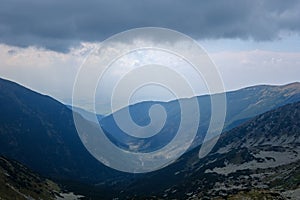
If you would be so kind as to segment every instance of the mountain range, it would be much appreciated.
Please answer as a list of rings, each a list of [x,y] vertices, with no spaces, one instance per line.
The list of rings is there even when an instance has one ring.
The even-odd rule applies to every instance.
[[[165,109],[167,116],[166,122],[162,130],[157,135],[145,139],[143,138],[137,138],[127,134],[119,128],[114,119],[114,115],[118,115],[118,112],[123,112],[126,108],[122,110],[103,118],[101,118],[100,123],[106,132],[108,137],[118,146],[127,150],[134,150],[140,152],[154,151],[161,148],[172,140],[178,129],[181,120],[180,115],[181,111],[180,104],[178,100],[167,102],[160,102],[154,101],[142,102],[128,107],[132,118],[138,125],[144,126],[150,123],[149,111],[150,107],[157,104],[161,106]],[[300,100],[300,83],[293,83],[282,86],[274,86],[262,85],[250,87],[226,93],[227,105],[225,124],[223,130],[229,130],[239,125],[257,115],[286,104],[298,101]],[[212,115],[211,110],[211,98],[209,95],[205,95],[182,100],[187,102],[191,102],[195,99],[197,100],[200,110],[200,118],[196,138],[193,143],[192,148],[196,147],[202,143],[207,132]],[[193,124],[195,119],[191,118],[186,126],[189,127]]]
[[[175,199],[212,199],[217,198],[239,199],[249,197],[256,199],[290,199],[288,198],[297,199],[300,191],[300,101],[280,107],[262,114],[233,129],[222,134],[214,148],[206,157],[199,159],[198,155],[199,147],[196,148],[183,156],[173,164],[159,171],[147,174],[134,182],[126,188],[124,194],[120,193],[116,196],[124,195],[123,198],[131,198],[135,196],[142,198],[149,197]]]
[[[200,105],[201,115],[198,133],[192,147],[189,151],[173,164],[161,170],[147,174],[130,174],[114,170],[97,161],[85,148],[78,135],[74,124],[72,110],[67,106],[48,96],[42,95],[10,81],[0,79],[0,154],[9,159],[13,159],[21,163],[31,170],[64,185],[69,189],[84,193],[84,195],[100,198],[118,197],[131,198],[147,196],[155,196],[161,198],[185,198],[222,197],[222,195],[239,195],[241,191],[248,194],[265,192],[267,196],[278,195],[284,198],[284,194],[278,190],[271,191],[273,183],[276,187],[281,184],[269,182],[270,164],[277,163],[275,167],[278,172],[289,173],[291,178],[299,172],[293,169],[299,167],[297,161],[298,157],[299,115],[299,104],[294,102],[300,101],[300,82],[281,86],[270,86],[266,85],[254,86],[226,93],[227,99],[227,109],[224,132],[212,152],[202,159],[198,158],[199,147],[202,143],[211,116],[210,103],[210,97],[207,95],[196,97]],[[139,144],[135,150],[144,152],[160,148],[173,138],[177,123],[180,119],[180,108],[177,100],[169,102],[142,102],[128,107],[132,117],[139,125],[146,125],[149,121],[148,110],[153,104],[161,104],[165,109],[168,117],[164,128],[160,134],[165,137],[139,140],[126,135],[116,126],[112,115],[104,117],[99,117],[99,121],[111,141],[123,148],[128,149]],[[282,185],[282,189],[295,189],[299,183],[298,179],[286,188]],[[251,185],[258,173],[267,179],[258,177],[256,184],[260,187],[255,187]],[[236,188],[234,180],[244,181],[241,188]],[[293,158],[284,160],[280,158],[295,154]],[[240,178],[245,175],[253,178],[248,180]],[[94,124],[86,118],[86,126]],[[260,166],[259,170],[250,167],[251,165]],[[253,191],[247,191],[250,186],[257,189]],[[273,178],[281,174],[276,172]],[[224,179],[233,180],[227,183]],[[77,116],[81,117],[77,108]],[[269,185],[260,184],[268,182]]]

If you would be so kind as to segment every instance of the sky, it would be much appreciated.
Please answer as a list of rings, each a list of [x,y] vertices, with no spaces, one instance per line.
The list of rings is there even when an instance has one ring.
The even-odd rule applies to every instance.
[[[73,87],[76,75],[87,55],[105,40],[113,35],[133,28],[150,27],[161,27],[176,30],[194,39],[207,53],[218,69],[223,81],[226,90],[232,90],[252,85],[263,84],[282,84],[300,81],[300,1],[262,0],[247,0],[243,1],[223,0],[214,0],[210,1],[192,0],[183,1],[175,0],[132,0],[128,1],[116,0],[104,1],[88,0],[84,1],[76,0],[46,0],[42,1],[34,0],[2,0],[0,10],[0,77],[15,81],[34,90],[51,96],[65,103],[71,103]],[[137,93],[133,101],[137,102],[145,99],[166,100],[170,99],[170,95],[162,95],[163,91],[157,88],[148,88],[151,94]],[[206,92],[201,82],[198,86],[196,80],[194,84],[197,95]],[[82,106],[91,107],[90,102],[82,94]],[[102,98],[101,104],[106,105],[109,99]],[[123,47],[131,44],[125,43],[115,48]],[[158,57],[166,62],[166,55]],[[118,72],[124,70],[124,67],[118,67]],[[117,79],[111,76],[111,81]]]

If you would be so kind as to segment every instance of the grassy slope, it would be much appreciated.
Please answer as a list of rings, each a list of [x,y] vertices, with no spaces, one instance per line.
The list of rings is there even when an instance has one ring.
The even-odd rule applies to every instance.
[[[58,185],[47,179],[43,178],[36,174],[32,172],[27,168],[20,164],[14,161],[11,161],[3,157],[0,157],[0,199],[11,200],[9,199],[17,200],[30,199],[30,197],[36,199],[44,199],[46,200],[51,199],[55,199],[55,195],[60,189]]]

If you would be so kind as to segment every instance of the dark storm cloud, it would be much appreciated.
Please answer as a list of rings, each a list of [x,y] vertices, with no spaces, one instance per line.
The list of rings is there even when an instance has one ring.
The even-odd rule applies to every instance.
[[[210,38],[235,38],[261,40],[270,40],[278,38],[280,31],[299,33],[300,29],[300,5],[299,1],[263,0],[247,0],[243,1],[237,0],[215,0],[210,1],[190,0],[112,0],[103,1],[93,0],[18,0],[2,0],[0,7],[0,43],[4,43],[12,45],[23,46],[35,45],[59,51],[66,51],[69,47],[77,44],[81,41],[100,41],[118,32],[133,28],[149,26],[156,26],[174,29],[189,35],[197,39]]]

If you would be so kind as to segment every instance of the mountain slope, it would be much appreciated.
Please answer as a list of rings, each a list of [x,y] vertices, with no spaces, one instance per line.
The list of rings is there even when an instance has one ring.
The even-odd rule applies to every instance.
[[[36,174],[32,172],[27,168],[16,162],[0,156],[0,199],[13,200],[23,200],[32,198],[37,199],[56,199],[57,196],[59,196],[60,189],[58,185],[49,180],[42,178]]]
[[[198,148],[186,154],[175,163],[159,171],[148,174],[126,188],[127,193],[123,195],[128,197],[137,196],[143,198],[145,193],[149,196],[154,195],[161,198],[193,199],[220,198],[237,199],[248,196],[251,199],[260,199],[264,197],[268,199],[284,199],[290,197],[294,198],[296,193],[300,191],[300,102],[283,106],[260,115],[238,127],[235,128],[223,134],[210,154],[202,159],[198,159]]]
[[[88,153],[78,136],[74,125],[72,111],[62,104],[51,98],[32,91],[12,82],[0,79],[0,108],[1,112],[0,119],[0,154],[16,160],[24,164],[42,175],[56,179],[63,180],[97,181],[104,180],[108,177],[114,177],[121,174],[104,166]]]
[[[300,101],[300,83],[293,83],[288,85],[278,86],[271,86],[263,85],[250,87],[231,92],[226,93],[227,103],[226,120],[225,118],[224,130],[229,130],[241,124],[247,120],[257,115],[289,103]],[[172,140],[178,129],[181,120],[180,115],[181,112],[178,100],[168,102],[154,102],[156,101],[142,102],[128,107],[132,118],[139,125],[144,126],[150,123],[149,112],[150,107],[156,104],[158,104],[165,108],[167,115],[166,123],[162,130],[156,135],[150,138],[142,139],[133,137],[123,132],[116,124],[112,115],[105,117],[99,121],[104,129],[105,129],[107,134],[113,142],[122,148],[142,152],[153,151],[161,148]],[[194,148],[202,143],[210,123],[211,115],[211,107],[210,96],[204,95],[206,96],[192,97],[197,99],[200,109],[200,120],[199,127],[196,138],[193,144]],[[195,119],[192,118],[187,120],[193,123]],[[190,101],[193,99],[185,99],[185,101]]]
[[[264,85],[256,86],[245,88],[240,90],[227,93],[227,101],[228,105],[227,116],[226,121],[229,126],[236,121],[244,119],[248,119],[253,117],[257,115],[287,104],[290,103],[296,102],[300,100],[300,83],[298,82],[280,86],[270,86]]]
[[[73,121],[72,111],[62,104],[52,98],[37,93],[27,89],[15,83],[0,79],[0,154],[16,160],[24,164],[33,170],[45,176],[56,180],[73,181],[93,183],[99,183],[105,187],[110,185],[119,186],[120,181],[128,185],[136,175],[131,175],[113,170],[103,165],[90,155],[83,145],[78,136]],[[299,84],[279,87],[260,86],[256,87],[260,91],[248,92],[249,89],[245,89],[228,94],[229,100],[234,98],[237,102],[232,102],[232,111],[228,111],[230,115],[235,116],[247,111],[242,117],[250,117],[256,113],[292,101],[296,101],[299,96]],[[149,118],[145,117],[149,106],[154,102],[147,102],[132,106],[133,118],[141,124],[146,123]],[[170,124],[166,127],[164,131],[169,132],[171,127],[175,128],[178,118],[178,111],[175,102],[164,103],[170,115]],[[198,97],[203,108],[203,112],[208,114],[202,114],[202,121],[208,121],[210,117],[209,110],[210,101],[208,96]],[[265,93],[260,109],[254,110],[254,103],[259,97],[260,93]],[[171,135],[164,140],[158,139],[160,143],[154,144],[157,149],[160,145],[172,138],[172,134],[168,134]],[[200,125],[200,130],[205,130],[207,122]],[[266,105],[263,104],[274,98],[273,102]],[[97,189],[103,193],[110,191],[108,190]],[[267,92],[270,88],[274,88],[271,93]],[[119,134],[114,132],[110,132],[110,134]],[[87,126],[91,126],[87,120]],[[249,114],[248,110],[254,111]],[[228,123],[235,120],[228,120]],[[242,102],[240,106],[238,100]],[[105,125],[112,125],[108,123]]]

